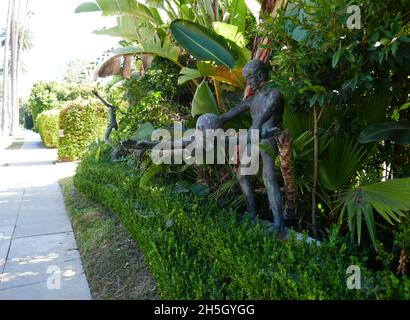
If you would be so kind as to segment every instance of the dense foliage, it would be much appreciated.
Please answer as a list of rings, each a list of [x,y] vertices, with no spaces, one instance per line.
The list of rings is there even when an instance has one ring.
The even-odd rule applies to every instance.
[[[390,299],[408,299],[410,295],[410,280],[405,276],[398,278],[388,269],[382,269],[376,272],[366,268],[366,259],[359,259],[352,255],[351,250],[336,233],[332,233],[329,239],[319,245],[292,238],[284,243],[276,239],[263,224],[254,224],[246,219],[240,221],[232,209],[219,209],[213,200],[207,197],[201,198],[189,193],[176,193],[171,185],[163,185],[163,180],[159,177],[153,185],[141,180],[141,174],[124,164],[114,164],[110,162],[107,147],[95,144],[93,148],[82,161],[74,180],[75,186],[83,193],[103,204],[118,215],[125,226],[143,251],[151,272],[157,281],[161,298],[170,299],[361,299],[365,298]],[[349,290],[346,286],[346,268],[352,264],[361,266],[363,289],[359,290]]]
[[[44,82],[40,81],[33,86],[28,102],[29,108],[31,111],[34,122],[34,129],[37,130],[37,126],[36,121],[37,115],[46,110],[61,109],[67,101],[74,100],[78,98],[87,99],[91,97],[92,93],[92,88],[89,86],[84,84],[80,86],[78,85],[67,84],[55,82]]]
[[[82,164],[76,178],[77,187],[118,214],[145,252],[165,298],[388,298],[409,297],[408,278],[393,275],[405,274],[409,252],[410,168],[409,78],[410,68],[409,0],[312,0],[264,1],[256,14],[243,0],[216,2],[213,8],[193,0],[194,6],[179,7],[176,0],[160,6],[164,15],[158,15],[158,2],[140,2],[134,7],[126,0],[119,0],[112,6],[100,1],[79,5],[77,12],[99,11],[106,15],[118,16],[118,26],[96,32],[124,38],[120,46],[104,65],[118,76],[125,67],[118,66],[119,56],[134,54],[136,61],[132,77],[107,88],[108,101],[119,106],[119,129],[113,133],[114,149],[122,139],[148,139],[154,127],[171,127],[174,120],[183,120],[184,129],[195,127],[196,116],[206,113],[223,113],[240,101],[245,87],[242,68],[252,56],[270,63],[273,72],[267,86],[278,87],[287,98],[283,126],[292,138],[292,157],[287,160],[298,198],[297,210],[298,218],[292,227],[321,239],[323,245],[319,247],[291,241],[283,243],[267,237],[265,231],[246,222],[237,223],[234,213],[246,211],[244,197],[237,185],[235,166],[223,165],[185,166],[153,166],[146,153],[142,161],[132,153],[117,160],[128,164],[109,164],[105,158],[107,146],[98,146]],[[344,276],[347,263],[352,261],[366,268],[366,289],[359,292],[348,291],[341,280]],[[272,219],[260,173],[253,178],[262,219]],[[248,128],[250,124],[248,114],[225,124],[225,128]],[[162,187],[146,185],[155,175],[162,175]],[[199,199],[183,194],[190,192],[211,196]],[[349,26],[352,14],[357,14],[355,21],[355,27]],[[286,181],[280,180],[280,188],[286,188]],[[349,5],[358,5],[349,12]],[[275,157],[273,150],[264,149]],[[278,173],[280,160],[276,159]]]
[[[19,121],[20,125],[27,129],[31,130],[33,127],[33,121],[32,114],[30,110],[27,102],[25,101],[20,100],[20,104],[19,117],[20,117]]]
[[[274,70],[271,76],[272,83],[280,88],[286,97],[288,108],[283,127],[288,128],[295,142],[294,173],[301,197],[300,211],[302,224],[311,224],[310,215],[311,189],[317,196],[317,227],[323,231],[347,212],[349,220],[344,220],[351,233],[360,239],[361,228],[353,220],[362,218],[360,208],[368,206],[371,210],[365,214],[368,233],[361,235],[375,242],[377,224],[385,227],[377,229],[380,238],[392,245],[391,224],[401,220],[399,211],[386,218],[385,210],[372,210],[379,205],[361,196],[362,202],[352,200],[370,183],[376,183],[387,179],[408,177],[410,166],[409,143],[393,143],[385,138],[374,139],[372,143],[362,144],[357,141],[360,134],[371,125],[383,123],[386,130],[394,130],[398,121],[408,120],[410,59],[410,35],[404,31],[409,22],[408,8],[410,1],[350,1],[296,0],[288,3],[287,10],[283,10],[274,18],[266,18],[261,32],[271,40],[269,47],[272,51],[272,63]],[[352,4],[359,4],[360,26],[350,29],[347,23],[350,15],[345,8]],[[388,197],[389,189],[385,188],[379,195]],[[410,206],[408,201],[403,207],[406,212]],[[317,169],[317,182],[314,177],[315,165]],[[409,197],[403,194],[402,202]],[[410,188],[408,181],[404,189]],[[317,138],[318,146],[313,145]],[[314,156],[316,149],[319,156]]]
[[[60,110],[48,110],[48,111],[44,111],[38,115],[36,120],[39,133],[44,146],[48,148],[57,148],[58,144],[59,119]]]
[[[97,138],[102,138],[103,135],[107,127],[108,118],[106,108],[97,101],[87,101],[77,100],[69,103],[66,107],[61,110],[59,120],[59,127],[63,132],[63,136],[59,138],[58,147],[58,158],[62,161],[71,161],[80,159],[89,144]]]

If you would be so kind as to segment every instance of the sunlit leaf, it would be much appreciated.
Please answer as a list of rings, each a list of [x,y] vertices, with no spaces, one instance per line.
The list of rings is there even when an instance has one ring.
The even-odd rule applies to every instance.
[[[180,72],[180,76],[178,79],[178,85],[181,85],[187,82],[200,77],[202,76],[201,72],[199,70],[195,69],[188,68],[184,67],[185,68],[182,68]]]
[[[218,113],[217,103],[207,83],[204,79],[198,87],[194,96],[192,103],[192,107],[191,112],[193,117],[207,113]]]

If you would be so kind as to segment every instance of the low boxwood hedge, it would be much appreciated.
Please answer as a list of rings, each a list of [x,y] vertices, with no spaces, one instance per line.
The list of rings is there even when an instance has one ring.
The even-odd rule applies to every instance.
[[[74,179],[75,186],[83,193],[101,203],[119,216],[123,223],[144,253],[146,261],[157,283],[161,298],[168,299],[376,299],[405,299],[410,297],[410,282],[408,277],[397,278],[390,270],[373,272],[365,267],[365,259],[361,260],[349,254],[345,242],[335,231],[330,239],[322,242],[320,246],[314,243],[297,240],[293,237],[287,241],[278,241],[262,224],[253,223],[246,219],[240,221],[234,211],[219,208],[213,200],[192,195],[175,193],[171,186],[162,185],[140,188],[140,173],[123,163],[109,163],[107,150],[98,147],[88,154],[81,163]],[[361,266],[361,290],[348,289],[346,283],[346,270],[351,265]]]
[[[99,102],[95,100],[74,100],[76,101],[69,102],[67,106],[61,110],[59,122],[60,122],[60,128],[63,132],[63,136],[59,138],[58,157],[60,161],[71,161],[80,159],[91,142],[98,138],[102,138],[108,124],[108,117],[106,108]]]
[[[51,110],[47,111],[44,111],[38,115],[36,121],[39,133],[41,137],[44,146],[48,148],[57,148],[58,144],[59,117],[60,110]]]

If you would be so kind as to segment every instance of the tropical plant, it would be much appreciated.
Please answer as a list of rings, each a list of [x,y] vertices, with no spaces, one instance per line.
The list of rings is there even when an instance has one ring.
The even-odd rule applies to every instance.
[[[374,244],[377,242],[376,227],[374,212],[378,213],[385,220],[392,225],[396,222],[401,222],[403,218],[408,217],[410,209],[410,178],[404,179],[396,179],[388,181],[363,185],[357,188],[346,191],[343,196],[342,201],[342,209],[340,219],[346,214],[352,238],[356,236],[360,244],[362,232],[362,221],[364,217],[368,231]]]
[[[348,29],[346,22],[349,16],[346,12],[349,1],[294,0],[288,2],[286,9],[279,9],[274,19],[265,18],[261,27],[269,42],[266,47],[272,51],[272,62],[276,68],[271,80],[282,89],[289,107],[293,111],[311,109],[313,142],[312,172],[308,177],[311,190],[311,217],[312,231],[316,229],[316,213],[322,210],[318,207],[323,204],[315,198],[322,192],[320,167],[325,163],[320,150],[324,139],[321,121],[327,110],[332,110],[335,119],[333,133],[343,136],[354,145],[358,135],[367,127],[375,123],[387,121],[390,113],[408,101],[408,60],[409,38],[403,30],[408,21],[407,7],[410,1],[373,1],[363,0],[358,3],[361,10],[362,23],[367,27],[360,29]],[[365,160],[369,161],[378,156],[377,164],[360,164],[366,167],[368,174],[375,171],[375,167],[385,165],[393,160],[386,158],[386,154],[392,154],[387,143],[381,146],[370,145],[365,147],[374,154]],[[393,152],[405,158],[405,150],[397,152],[398,148]],[[378,150],[369,150],[373,147]]]
[[[21,67],[21,51],[31,49],[31,36],[25,25],[27,15],[28,0],[9,0],[6,18],[6,27],[1,36],[1,45],[4,46],[3,75],[2,107],[0,111],[0,135],[6,135],[15,134],[19,127],[19,105],[18,90]]]
[[[95,33],[123,37],[130,45],[114,50],[114,55],[140,55],[142,63],[142,71],[146,71],[153,60],[153,56],[158,56],[168,59],[180,67],[182,76],[180,83],[191,81],[198,87],[197,77],[210,77],[213,81],[218,107],[223,108],[221,88],[219,81],[243,88],[243,78],[239,69],[250,57],[243,34],[248,9],[245,0],[238,0],[214,1],[211,6],[209,1],[196,0],[188,1],[147,1],[143,3],[136,1],[118,1],[114,4],[99,0],[94,3],[85,3],[76,8],[76,13],[100,11],[104,15],[118,15],[117,26],[113,28],[99,30]],[[180,61],[185,49],[198,60],[213,61],[218,65],[207,64],[204,63],[196,69],[186,69]],[[109,63],[118,65],[119,61],[115,56],[110,59]],[[182,47],[177,46],[169,31]],[[158,9],[164,14],[160,16]],[[203,101],[204,105],[211,101]]]
[[[372,125],[366,128],[359,136],[359,140],[361,143],[365,143],[381,141],[389,140],[397,143],[406,145],[410,144],[410,122],[385,122]]]

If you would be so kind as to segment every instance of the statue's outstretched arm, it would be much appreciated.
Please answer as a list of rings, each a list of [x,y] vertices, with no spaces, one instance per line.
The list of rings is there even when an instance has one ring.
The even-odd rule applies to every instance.
[[[252,100],[252,97],[249,98],[245,100],[244,100],[236,106],[232,108],[228,111],[220,116],[219,117],[223,124],[224,123],[236,117],[242,113],[248,111],[250,108]]]
[[[152,149],[161,143],[161,147],[166,150],[172,150],[180,148],[184,148],[194,142],[195,135],[178,139],[172,139],[160,142],[158,141],[152,141],[142,140],[138,141],[134,140],[126,140],[121,142],[122,146],[128,149],[132,149],[143,150]]]

